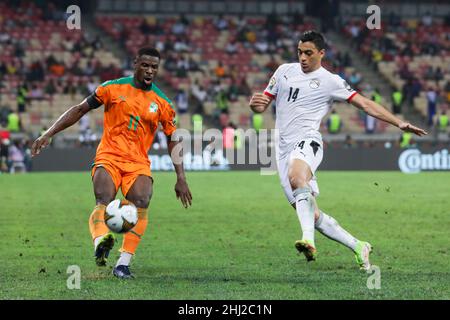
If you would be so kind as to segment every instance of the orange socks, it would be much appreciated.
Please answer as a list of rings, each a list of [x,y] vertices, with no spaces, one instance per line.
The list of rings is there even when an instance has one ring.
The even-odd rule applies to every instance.
[[[99,205],[96,205],[89,219],[89,227],[92,238],[94,240],[98,237],[102,236],[108,233],[110,231],[109,230],[104,221],[104,215],[106,208],[106,206],[101,204],[97,204]]]
[[[138,221],[136,225],[133,229],[128,232],[124,234],[122,247],[119,252],[126,252],[132,254],[134,254],[139,244],[141,239],[144,234],[148,224],[147,208],[138,208]]]

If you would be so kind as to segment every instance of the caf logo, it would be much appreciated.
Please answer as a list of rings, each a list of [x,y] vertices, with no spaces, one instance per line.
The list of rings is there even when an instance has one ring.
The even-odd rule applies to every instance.
[[[272,90],[276,83],[276,81],[275,77],[272,77],[269,83],[269,89]]]
[[[320,84],[320,80],[316,79],[312,79],[309,84],[310,88],[315,89],[319,88]]]
[[[154,102],[152,102],[149,107],[149,112],[153,113],[157,111],[158,109],[158,105]]]

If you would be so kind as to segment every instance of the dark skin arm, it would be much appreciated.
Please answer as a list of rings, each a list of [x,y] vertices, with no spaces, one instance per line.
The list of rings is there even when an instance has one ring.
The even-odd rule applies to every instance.
[[[51,127],[38,138],[34,142],[31,149],[31,155],[34,156],[38,155],[42,149],[49,145],[53,136],[57,133],[64,130],[79,121],[83,115],[90,111],[91,109],[86,100],[77,105],[73,106],[61,115]]]
[[[168,136],[168,151],[171,157],[175,170],[177,177],[177,181],[175,187],[176,196],[182,203],[185,208],[192,205],[192,195],[187,184],[183,166],[183,151],[181,143],[178,141],[172,140],[172,136]]]

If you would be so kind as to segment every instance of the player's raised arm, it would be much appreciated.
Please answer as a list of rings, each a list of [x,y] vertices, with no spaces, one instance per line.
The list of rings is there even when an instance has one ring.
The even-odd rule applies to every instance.
[[[253,112],[257,113],[261,113],[265,111],[269,106],[273,99],[263,93],[255,93],[252,97],[250,101],[249,105]]]
[[[31,151],[32,156],[38,155],[42,149],[49,145],[53,136],[57,133],[71,126],[80,120],[82,116],[92,109],[88,103],[86,98],[84,101],[77,105],[73,106],[65,112],[56,120],[54,124],[39,137],[35,140],[32,146]]]
[[[350,103],[370,115],[378,119],[389,123],[399,128],[404,131],[410,132],[420,136],[426,135],[428,133],[426,131],[407,122],[403,121],[390,112],[385,108],[377,103],[359,94],[355,94],[351,99]]]
[[[176,196],[182,203],[185,208],[192,205],[192,195],[187,183],[186,180],[183,164],[183,150],[181,142],[172,139],[172,136],[168,136],[168,151],[171,157],[175,170],[177,177],[177,181],[175,187]]]

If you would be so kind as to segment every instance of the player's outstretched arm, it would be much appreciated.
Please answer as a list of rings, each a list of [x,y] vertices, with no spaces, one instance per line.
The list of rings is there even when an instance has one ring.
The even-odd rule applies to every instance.
[[[71,126],[78,121],[79,121],[82,116],[92,109],[88,104],[86,99],[78,105],[73,106],[61,115],[51,127],[46,131],[38,138],[34,142],[31,149],[31,155],[34,156],[39,154],[42,149],[49,145],[53,136],[57,133]]]
[[[249,105],[253,112],[258,113],[263,113],[268,107],[272,101],[272,98],[271,98],[266,95],[262,93],[255,93],[252,97],[250,101]]]
[[[426,131],[407,122],[405,122],[398,118],[382,106],[375,102],[357,93],[352,99],[350,103],[370,115],[378,119],[389,123],[399,128],[404,131],[410,132],[420,136],[426,135],[428,133]]]
[[[177,199],[180,199],[184,207],[187,208],[192,205],[192,195],[187,183],[184,170],[183,163],[183,150],[181,142],[173,140],[171,136],[168,136],[168,151],[171,157],[175,170],[177,177],[177,181],[175,187],[175,191]]]

